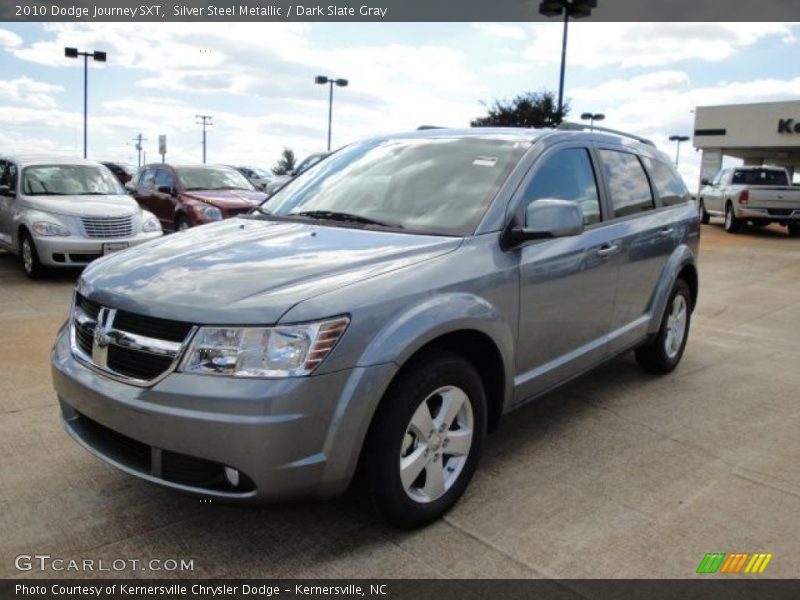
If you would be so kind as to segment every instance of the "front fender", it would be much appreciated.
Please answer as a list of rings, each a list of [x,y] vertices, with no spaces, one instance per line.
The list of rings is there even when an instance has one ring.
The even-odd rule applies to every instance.
[[[448,293],[429,298],[409,308],[384,326],[373,338],[359,358],[357,366],[365,366],[392,362],[399,366],[405,364],[418,350],[438,337],[459,331],[476,331],[485,335],[493,341],[503,360],[507,381],[513,380],[514,333],[511,326],[496,307],[484,298],[470,293]]]
[[[661,275],[650,302],[650,311],[651,318],[647,334],[654,335],[658,333],[669,298],[670,293],[679,274],[685,266],[690,265],[696,268],[697,259],[695,250],[686,244],[681,244],[675,249],[662,270]]]

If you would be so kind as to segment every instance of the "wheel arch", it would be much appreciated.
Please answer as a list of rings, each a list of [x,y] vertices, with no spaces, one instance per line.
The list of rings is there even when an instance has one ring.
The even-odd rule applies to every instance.
[[[679,278],[684,278],[692,293],[692,311],[695,308],[699,291],[699,279],[696,264],[696,256],[693,250],[686,244],[682,244],[673,252],[662,271],[661,276],[652,297],[650,308],[651,318],[647,333],[653,335],[658,332],[670,294],[675,282]]]

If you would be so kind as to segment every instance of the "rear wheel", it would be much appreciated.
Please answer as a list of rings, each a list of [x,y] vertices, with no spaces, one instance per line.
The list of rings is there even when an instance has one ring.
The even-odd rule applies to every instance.
[[[35,279],[40,277],[44,274],[45,270],[39,259],[35,243],[31,235],[26,231],[22,231],[20,235],[19,249],[20,257],[25,274],[30,278]]]
[[[705,207],[704,201],[701,198],[699,205],[699,211],[702,224],[708,224],[710,220],[710,216]]]
[[[738,233],[741,229],[741,221],[735,216],[732,204],[728,202],[725,209],[725,216],[724,227],[727,232],[732,233]]]
[[[472,365],[460,356],[447,352],[427,352],[415,360],[398,376],[383,400],[371,428],[362,453],[363,478],[374,506],[393,525],[404,528],[419,527],[441,517],[457,502],[469,483],[476,468],[485,432],[486,414],[486,399],[481,379]]]
[[[178,232],[187,230],[191,227],[191,223],[187,217],[183,215],[177,217],[175,224],[175,231]]]
[[[646,345],[638,348],[635,353],[638,364],[645,371],[656,374],[665,374],[671,372],[679,363],[684,352],[690,327],[692,298],[690,288],[684,280],[678,279],[674,286],[658,333],[654,339]]]
[[[800,237],[800,224],[789,224],[788,227],[788,232],[790,236],[796,237]]]

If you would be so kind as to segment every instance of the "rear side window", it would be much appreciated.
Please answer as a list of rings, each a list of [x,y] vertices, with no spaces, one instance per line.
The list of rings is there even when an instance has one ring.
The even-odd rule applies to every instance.
[[[679,174],[669,165],[657,160],[646,158],[647,165],[649,169],[653,183],[663,206],[670,206],[687,203],[690,199],[690,194]]]
[[[583,212],[584,226],[600,222],[600,207],[598,191],[594,172],[588,152],[585,148],[569,148],[558,151],[544,159],[525,190],[523,197],[524,207],[540,199],[554,199],[567,200],[577,203]]]
[[[648,179],[643,167],[637,156],[633,154],[613,150],[601,149],[599,153],[603,164],[604,173],[608,184],[612,202],[614,219],[650,210],[655,207],[654,200]]]

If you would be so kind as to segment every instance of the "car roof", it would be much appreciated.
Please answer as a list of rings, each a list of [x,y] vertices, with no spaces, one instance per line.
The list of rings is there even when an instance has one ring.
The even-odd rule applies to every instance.
[[[149,163],[144,165],[140,168],[151,168],[166,167],[175,169],[182,168],[217,168],[236,169],[236,167],[224,164],[213,164],[191,163],[183,163],[179,164],[165,163],[157,162],[159,163]]]
[[[36,154],[10,154],[6,155],[0,155],[0,159],[9,160],[14,162],[20,167],[35,165],[55,165],[59,164],[72,165],[82,165],[101,166],[101,162],[81,158],[58,155]]]

